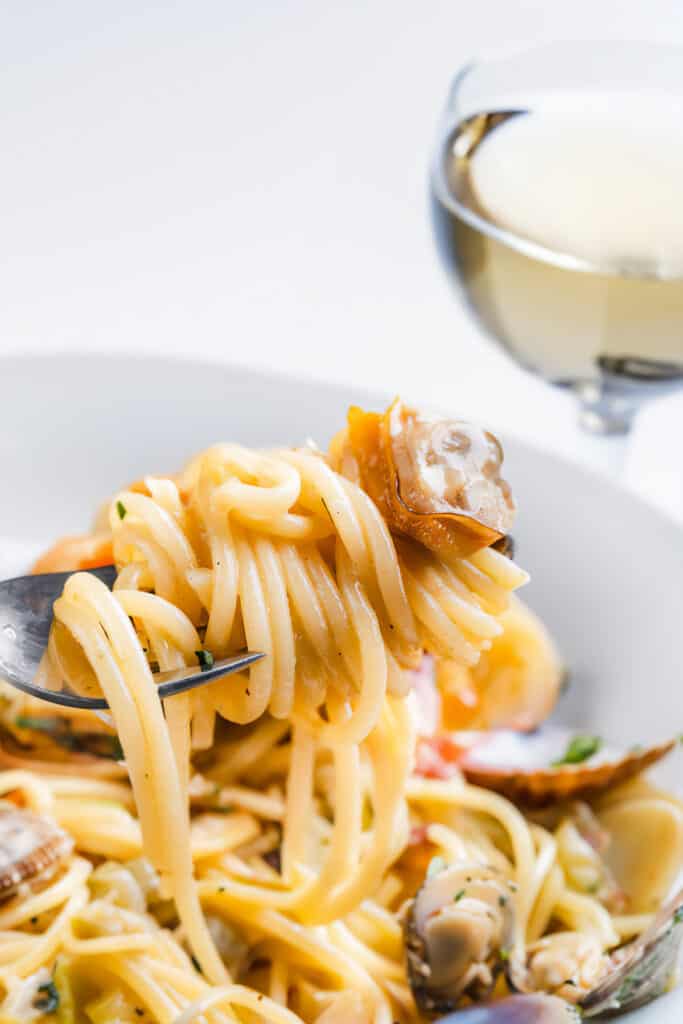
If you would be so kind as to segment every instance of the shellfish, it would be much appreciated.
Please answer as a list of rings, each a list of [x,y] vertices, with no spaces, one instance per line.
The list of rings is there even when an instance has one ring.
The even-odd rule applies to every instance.
[[[440,1019],[440,1024],[580,1024],[581,1016],[579,1012],[563,1000],[553,996],[536,994],[532,995],[516,995],[487,1005],[472,1007],[456,1012]]]
[[[73,850],[73,839],[48,818],[19,808],[8,802],[0,804],[0,900],[5,900],[16,894],[20,886],[25,883],[37,883],[48,877]]]
[[[589,955],[579,967],[584,968],[588,965],[593,982],[583,988],[575,983],[576,989],[570,999],[580,1008],[583,1018],[610,1017],[635,1009],[656,998],[669,989],[675,976],[683,932],[683,890],[664,905],[649,927],[632,941],[609,954],[601,954],[598,949]],[[532,950],[525,966],[511,960],[506,969],[509,984],[518,991],[530,995],[536,985],[548,979],[548,965],[542,965],[541,973],[534,960],[538,953]],[[508,1018],[491,1016],[491,1024],[505,1024]],[[562,971],[567,973],[566,958],[560,954],[557,961],[562,963]],[[549,935],[546,948],[560,936]],[[580,941],[585,937],[577,936],[574,941]]]
[[[392,531],[416,540],[443,558],[461,558],[504,539],[512,523],[515,509],[509,486],[500,474],[503,458],[501,446],[492,434],[463,421],[427,417],[407,407],[398,398],[384,414],[365,412],[356,406],[349,409],[347,440],[363,487],[377,505]]]
[[[429,1014],[450,1012],[466,997],[478,1000],[486,998],[493,989],[497,976],[502,972],[506,955],[512,941],[513,916],[509,884],[501,873],[477,863],[467,864],[441,865],[438,860],[431,865],[423,884],[406,911],[405,938],[408,975],[415,1000],[421,1011]]]
[[[509,730],[482,732],[471,731],[450,734],[453,761],[471,783],[500,792],[514,802],[533,807],[595,795],[644,771],[674,749],[677,740],[670,740],[647,747],[624,750],[604,745],[598,737],[581,735],[562,727],[548,726],[531,733],[520,733]]]

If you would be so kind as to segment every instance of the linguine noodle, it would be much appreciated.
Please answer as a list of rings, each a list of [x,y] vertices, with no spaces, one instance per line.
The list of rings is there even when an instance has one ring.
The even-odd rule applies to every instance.
[[[468,784],[455,766],[442,778],[416,773],[418,734],[425,731],[416,673],[427,650],[458,699],[449,705],[452,718],[471,692],[482,699],[464,725],[506,708],[505,666],[513,672],[515,700],[545,716],[553,704],[559,664],[544,629],[512,594],[527,578],[521,569],[491,547],[446,560],[408,536],[395,536],[364,488],[340,436],[327,457],[313,449],[259,452],[230,444],[211,447],[174,478],[150,477],[113,497],[107,520],[118,577],[111,593],[94,575],[71,575],[54,609],[55,623],[43,668],[46,681],[107,698],[124,760],[48,760],[5,750],[0,795],[53,819],[74,838],[75,850],[45,883],[0,906],[0,1021],[57,1020],[65,1024],[140,1021],[162,1024],[243,1021],[277,1024],[410,1024],[421,1019],[406,975],[401,907],[420,884],[431,858],[491,865],[510,881],[515,949],[534,952],[539,973],[560,948],[566,962],[593,963],[647,925],[653,906],[649,890],[621,901],[605,886],[606,865],[574,826],[571,812],[525,814],[501,795]],[[246,671],[160,703],[152,673],[197,664],[197,657],[218,658],[248,647],[268,655]],[[608,813],[615,800],[630,801],[644,817],[658,812],[680,851],[683,813],[674,799],[639,781],[605,796],[590,813]],[[45,713],[27,697],[5,696],[3,721]],[[59,1007],[45,1010],[39,993],[52,984]]]

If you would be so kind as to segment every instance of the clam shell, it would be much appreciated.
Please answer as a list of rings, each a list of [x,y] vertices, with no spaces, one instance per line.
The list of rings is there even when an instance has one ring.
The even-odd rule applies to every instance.
[[[626,751],[605,747],[592,757],[580,763],[553,766],[553,762],[562,756],[574,733],[570,730],[548,727],[529,734],[504,730],[452,734],[452,740],[463,749],[456,762],[470,783],[499,792],[514,802],[537,807],[553,803],[589,797],[637,775],[657,762],[674,748],[676,741],[670,740],[653,746]]]
[[[16,807],[10,803],[0,804],[0,900],[5,900],[14,895],[22,883],[31,883],[50,873],[73,850],[73,839],[49,819]]]
[[[497,474],[503,459],[501,447],[493,435],[462,421],[431,420],[408,408],[398,398],[384,414],[369,413],[353,406],[348,413],[348,443],[357,465],[363,488],[377,505],[392,531],[412,538],[445,559],[465,557],[504,538],[513,520],[514,507],[507,484]],[[440,449],[439,466],[429,462],[436,452],[423,450],[425,435],[431,433],[433,442],[437,432],[449,431],[462,438],[467,451],[477,452],[477,458],[454,451],[446,454]],[[461,476],[462,504],[454,505],[444,490],[442,471],[447,468]],[[476,495],[474,508],[469,508],[466,494]]]
[[[501,951],[511,945],[513,937],[514,913],[508,880],[494,868],[479,864],[456,863],[444,866],[436,875],[429,872],[417,894],[408,906],[404,926],[407,974],[416,1004],[423,1013],[431,1015],[452,1011],[466,996],[476,1001],[489,997],[497,976],[505,969]],[[465,935],[469,927],[477,928],[476,919],[468,909],[459,918],[451,916],[462,897],[464,907],[470,897],[492,908],[487,917],[493,912],[499,915],[500,945],[492,950],[487,960],[480,963],[470,958],[471,948],[467,947]],[[424,927],[435,920],[440,911],[446,911],[439,939],[441,951],[434,962],[429,960],[429,940],[423,933]],[[462,973],[447,977],[454,963],[463,967]],[[449,964],[445,979],[444,964]]]
[[[669,990],[675,978],[680,949],[683,938],[683,890],[664,905],[648,929],[627,945],[611,954],[614,966],[603,982],[592,990],[580,1003],[584,1017],[613,1017],[637,1008],[651,1001]]]
[[[439,1019],[441,1024],[580,1024],[581,1016],[579,1012],[563,1000],[556,997],[542,994],[518,995],[487,1004],[471,1007]]]

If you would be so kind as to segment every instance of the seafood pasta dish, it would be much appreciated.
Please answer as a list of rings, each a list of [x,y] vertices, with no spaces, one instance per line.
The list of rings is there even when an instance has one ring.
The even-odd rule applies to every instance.
[[[545,626],[517,594],[528,578],[513,559],[514,496],[503,474],[503,451],[492,434],[462,421],[431,418],[397,400],[383,413],[353,409],[326,452],[314,446],[264,451],[218,443],[170,476],[145,476],[116,493],[97,516],[91,534],[62,539],[36,563],[35,572],[72,571],[57,602],[40,676],[45,685],[107,699],[110,714],[53,706],[2,685],[0,693],[0,1024],[34,1021],[59,1024],[406,1024],[446,1018],[454,1024],[559,1024],[631,1010],[672,986],[683,924],[683,897],[674,893],[683,858],[683,804],[644,775],[675,743],[620,750],[605,737],[572,733],[548,723],[568,673]],[[191,666],[201,669],[245,649],[266,655],[246,670],[160,701],[154,674]],[[113,564],[117,574],[112,590],[88,569]]]

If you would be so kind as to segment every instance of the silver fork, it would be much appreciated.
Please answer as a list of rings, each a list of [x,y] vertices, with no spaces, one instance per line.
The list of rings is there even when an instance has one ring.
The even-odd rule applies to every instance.
[[[66,690],[54,691],[38,685],[34,681],[39,664],[46,648],[53,615],[53,603],[60,596],[66,581],[73,573],[65,572],[20,577],[0,582],[0,678],[23,692],[43,700],[66,707],[99,710],[108,709],[106,699],[84,697]],[[190,690],[221,677],[242,670],[265,656],[260,652],[245,652],[228,658],[212,661],[204,667],[156,673],[153,677],[158,684],[158,694],[161,699]],[[111,588],[117,576],[114,565],[88,570]]]

